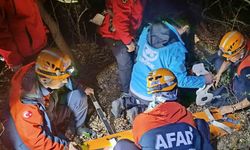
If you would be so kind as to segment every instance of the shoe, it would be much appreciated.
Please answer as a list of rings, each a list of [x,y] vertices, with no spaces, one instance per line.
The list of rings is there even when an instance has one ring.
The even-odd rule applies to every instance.
[[[126,92],[122,92],[120,96],[120,98],[126,97],[130,97],[130,94]]]
[[[81,137],[90,138],[95,138],[97,135],[97,133],[89,128],[83,127],[78,127],[77,130],[77,135]]]
[[[122,114],[125,109],[124,103],[124,99],[122,97],[112,102],[112,106],[111,111],[115,118],[117,118],[121,117]]]
[[[139,114],[138,111],[139,111],[138,107],[134,107],[126,111],[126,116],[128,120],[132,125],[133,123],[133,121],[138,114]]]

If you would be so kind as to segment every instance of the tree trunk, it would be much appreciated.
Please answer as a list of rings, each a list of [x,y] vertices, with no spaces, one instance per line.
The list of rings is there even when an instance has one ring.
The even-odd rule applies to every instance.
[[[58,48],[70,56],[73,61],[74,59],[71,49],[70,51],[70,48],[64,39],[60,31],[59,26],[49,14],[45,9],[43,6],[42,0],[37,0],[37,2],[40,12],[42,18],[45,23],[48,27],[56,44]]]

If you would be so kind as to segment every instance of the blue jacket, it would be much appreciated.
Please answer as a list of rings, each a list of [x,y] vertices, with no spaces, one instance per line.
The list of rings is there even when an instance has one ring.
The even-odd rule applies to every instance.
[[[166,149],[177,150],[175,149],[182,150],[192,149],[201,150],[211,150],[213,149],[210,143],[210,138],[209,127],[205,120],[197,119],[193,120],[193,115],[185,107],[180,104],[176,102],[166,102],[161,104],[160,104],[155,107],[150,111],[142,113],[137,116],[136,117],[133,122],[133,127],[132,131],[135,144],[143,150],[155,150]]]
[[[153,150],[157,149],[158,150],[164,150],[169,149],[173,150],[182,149],[194,149],[201,150],[202,148],[201,143],[201,138],[197,130],[193,127],[185,123],[172,123],[174,124],[169,124],[151,130],[145,133],[141,138],[139,143],[142,148],[142,149]]]
[[[173,26],[167,23],[164,23],[164,27],[156,26],[155,31],[153,27],[149,31],[150,26],[144,28],[140,36],[138,44],[139,48],[138,55],[136,59],[136,62],[133,69],[132,74],[130,86],[130,91],[135,95],[143,100],[152,101],[152,96],[147,93],[147,89],[146,78],[148,74],[151,70],[155,70],[159,68],[165,68],[169,69],[174,73],[177,78],[178,82],[178,87],[187,88],[202,88],[205,84],[205,80],[204,76],[187,76],[187,73],[185,65],[185,55],[187,52],[186,47],[185,49],[184,44],[179,35]]]

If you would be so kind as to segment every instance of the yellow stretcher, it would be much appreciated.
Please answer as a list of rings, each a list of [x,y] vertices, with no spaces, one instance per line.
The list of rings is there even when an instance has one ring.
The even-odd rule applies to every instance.
[[[115,145],[115,141],[117,141],[123,139],[128,139],[132,141],[133,141],[132,130],[128,130],[124,131],[110,135],[106,136],[96,139],[84,142],[83,146],[82,147],[83,150],[101,150],[107,147],[113,147]]]
[[[229,134],[240,129],[241,128],[240,119],[235,115],[237,114],[231,114],[223,115],[223,116],[219,113],[218,109],[206,109],[205,111],[201,112],[194,113],[193,116],[196,118],[204,119],[209,124],[211,136],[213,138],[223,136],[227,134]],[[117,141],[121,139],[128,139],[132,141],[133,141],[132,131],[131,130],[127,130],[125,131],[106,136],[96,139],[84,142],[83,146],[82,147],[83,150],[101,150],[107,147],[111,147],[115,145],[115,141]]]
[[[211,136],[213,138],[223,136],[231,133],[234,131],[238,131],[241,127],[240,118],[235,114],[231,114],[221,115],[218,109],[207,109],[202,112],[198,112],[193,114],[194,117],[204,119],[209,125]]]

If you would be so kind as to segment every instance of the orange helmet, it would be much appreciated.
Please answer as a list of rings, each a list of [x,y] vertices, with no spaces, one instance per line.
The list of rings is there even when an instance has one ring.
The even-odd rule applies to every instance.
[[[161,68],[150,72],[147,78],[147,86],[148,94],[152,94],[160,92],[166,92],[174,90],[177,86],[177,80],[174,74],[169,70],[164,68]]]
[[[229,31],[231,32],[227,32],[223,37],[220,42],[219,47],[223,53],[222,56],[226,58],[229,58],[234,56],[241,52],[244,48],[246,44],[245,38],[244,37],[240,32],[236,31]]]
[[[44,50],[39,54],[37,59],[36,61],[35,70],[37,74],[51,79],[65,79],[69,77],[73,72],[75,67],[71,66],[72,62],[69,56],[61,51],[57,49],[50,49],[48,50]]]

